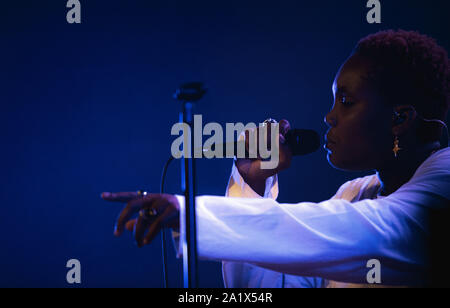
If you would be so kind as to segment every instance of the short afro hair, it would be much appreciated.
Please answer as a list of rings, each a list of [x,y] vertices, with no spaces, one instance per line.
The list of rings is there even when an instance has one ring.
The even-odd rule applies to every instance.
[[[450,104],[450,64],[447,52],[444,48],[438,45],[434,39],[414,31],[395,30],[388,30],[372,34],[359,41],[353,52],[369,60],[373,67],[370,78],[375,82],[382,95],[390,105],[410,104],[414,106],[419,115],[427,119],[436,119],[445,120]],[[438,123],[439,127],[428,128],[426,133],[422,131],[422,141],[428,141],[439,139],[443,129]]]

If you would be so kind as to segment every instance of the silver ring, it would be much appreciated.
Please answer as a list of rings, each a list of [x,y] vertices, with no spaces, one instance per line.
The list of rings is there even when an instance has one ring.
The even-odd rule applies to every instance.
[[[154,208],[150,208],[148,209],[143,209],[139,211],[139,216],[144,219],[147,220],[151,219],[157,216],[158,214],[158,213]]]
[[[148,193],[146,191],[142,190],[138,190],[137,193],[137,197],[140,198],[145,197]]]
[[[263,124],[273,123],[277,123],[277,121],[275,119],[269,118],[265,120],[264,120]]]

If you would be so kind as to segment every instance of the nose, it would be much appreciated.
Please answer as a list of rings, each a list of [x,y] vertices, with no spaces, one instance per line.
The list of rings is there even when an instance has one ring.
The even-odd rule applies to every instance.
[[[335,127],[336,125],[336,120],[334,116],[333,116],[331,111],[324,117],[324,121],[326,125],[327,123],[327,126],[331,127]]]

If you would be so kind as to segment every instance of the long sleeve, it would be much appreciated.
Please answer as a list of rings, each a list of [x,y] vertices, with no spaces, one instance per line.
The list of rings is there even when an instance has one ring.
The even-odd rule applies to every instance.
[[[280,287],[309,288],[322,287],[324,282],[321,278],[295,276],[285,274],[271,270],[262,268],[252,264],[241,262],[223,261],[222,266],[223,278],[225,287],[234,288],[260,288],[271,287],[269,288]],[[246,183],[236,167],[234,162],[231,174],[227,187],[226,196],[231,197],[258,198],[269,198],[275,200],[277,199],[279,190],[278,185],[278,176],[274,175],[266,180],[264,197],[258,194]]]
[[[443,150],[433,155],[435,159],[427,161],[417,170],[413,178],[390,196],[374,200],[364,200],[352,203],[342,199],[333,199],[317,203],[304,202],[293,204],[282,204],[268,198],[241,198],[209,196],[197,197],[197,229],[199,258],[245,262],[284,273],[303,276],[316,276],[344,282],[364,283],[368,269],[366,267],[367,261],[374,258],[380,260],[383,284],[409,284],[420,281],[426,264],[424,249],[427,236],[427,211],[432,207],[446,206],[450,197],[450,159],[448,150]],[[177,196],[181,206],[181,217],[184,215],[184,197]],[[181,229],[183,230],[183,222],[181,218]]]

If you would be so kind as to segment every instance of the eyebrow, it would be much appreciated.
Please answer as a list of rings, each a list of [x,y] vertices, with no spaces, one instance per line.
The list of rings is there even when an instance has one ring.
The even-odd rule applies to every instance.
[[[347,95],[352,96],[354,95],[351,90],[350,92],[349,89],[344,86],[339,86],[341,87],[337,87],[337,89],[335,93],[336,95],[339,94],[345,93]],[[333,88],[334,90],[334,85]]]
[[[347,87],[346,89],[344,86],[342,86],[337,88],[336,93],[341,93],[343,92],[348,93]]]

